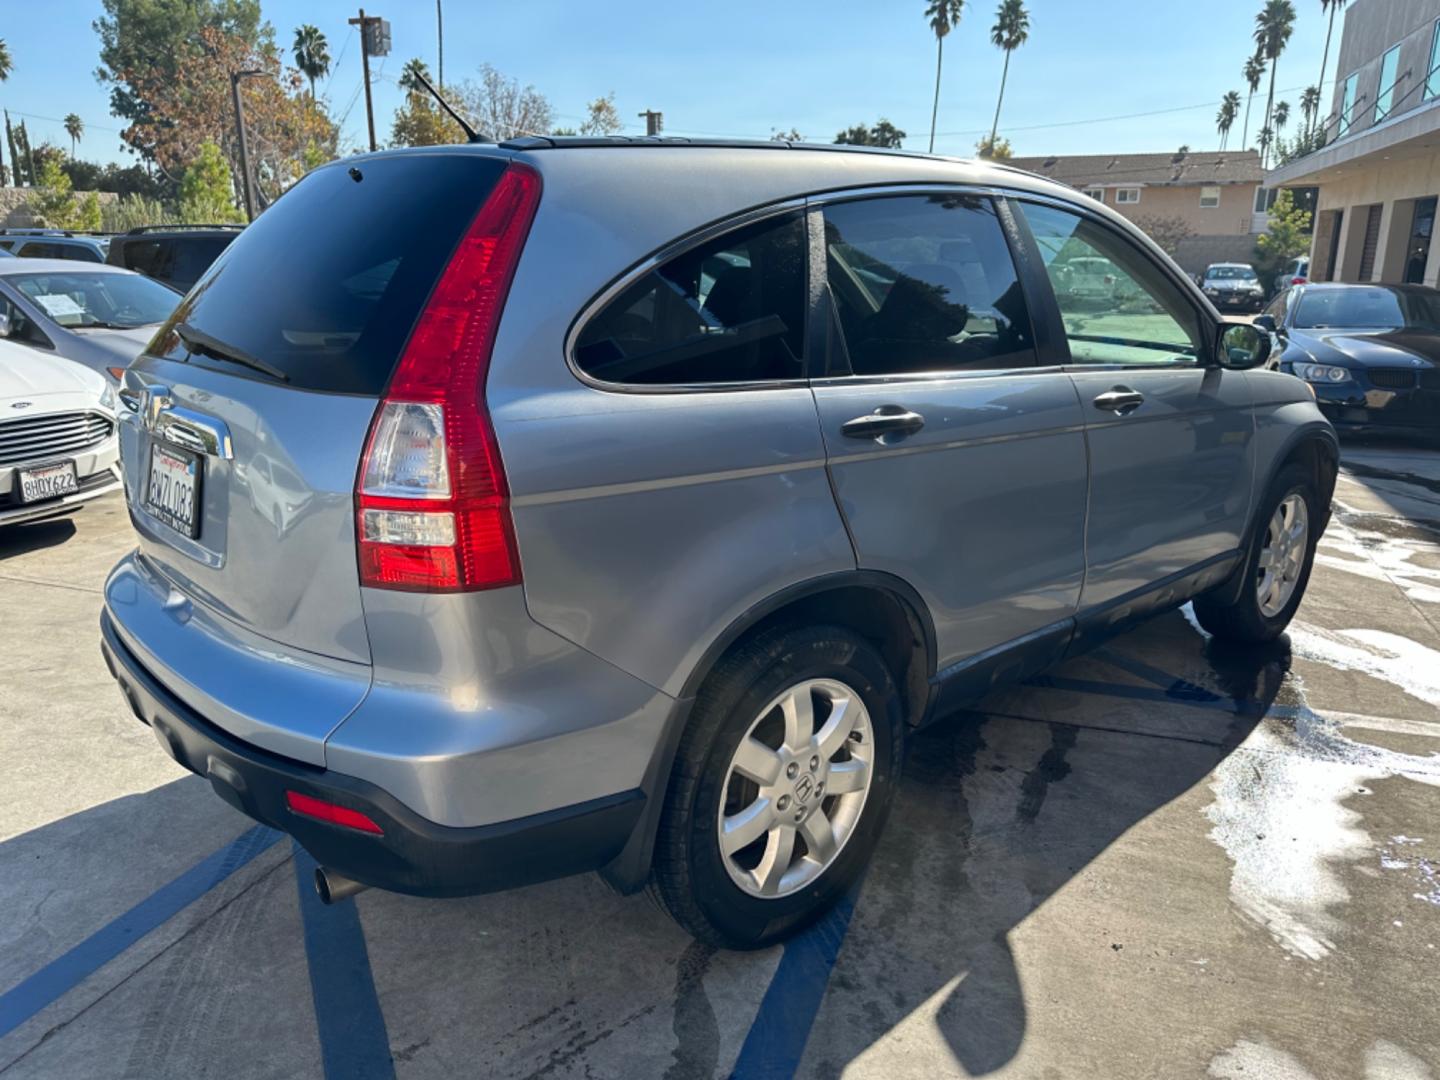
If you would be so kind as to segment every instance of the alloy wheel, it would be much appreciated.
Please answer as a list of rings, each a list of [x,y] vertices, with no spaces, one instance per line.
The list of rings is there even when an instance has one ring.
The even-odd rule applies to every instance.
[[[1273,618],[1283,611],[1293,595],[1304,566],[1308,544],[1308,511],[1304,499],[1297,493],[1292,492],[1279,503],[1269,523],[1257,566],[1257,597],[1261,613],[1268,618]]]

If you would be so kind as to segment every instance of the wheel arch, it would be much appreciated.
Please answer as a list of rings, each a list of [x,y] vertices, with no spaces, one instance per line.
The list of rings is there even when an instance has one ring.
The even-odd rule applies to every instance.
[[[649,876],[655,837],[677,748],[696,696],[718,661],[739,643],[771,627],[788,624],[831,624],[845,627],[875,643],[891,670],[904,701],[907,725],[918,726],[930,705],[937,650],[933,620],[921,596],[906,580],[882,571],[856,570],[824,575],[791,585],[750,607],[715,637],[686,679],[642,782],[646,803],[641,819],[621,853],[600,871],[602,878],[623,894],[640,890]]]

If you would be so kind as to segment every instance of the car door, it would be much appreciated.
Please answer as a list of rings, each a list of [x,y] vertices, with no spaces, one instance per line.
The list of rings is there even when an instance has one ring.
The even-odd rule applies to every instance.
[[[1086,470],[1082,416],[1073,385],[1063,371],[1037,367],[1035,335],[1007,236],[1008,213],[987,195],[953,190],[828,198],[811,213],[812,229],[823,230],[823,268],[826,284],[820,303],[831,324],[827,368],[812,384],[823,430],[830,476],[861,567],[897,575],[918,590],[933,618],[941,674],[959,674],[980,663],[981,688],[999,673],[1011,677],[1050,660],[1067,641],[1082,582]]]
[[[1213,317],[1180,284],[1179,276],[1114,226],[1089,213],[1040,202],[1019,201],[1017,205],[1052,288],[1060,337],[1069,354],[1065,366],[1081,400],[1090,464],[1090,490],[1086,531],[1086,572],[1080,613],[1108,608],[1122,618],[1171,601],[1196,569],[1209,565],[1219,573],[1241,545],[1251,500],[1254,434],[1249,383],[1244,372],[1222,370],[1207,363],[1215,331]],[[1066,290],[1064,264],[1075,258],[1103,258],[1111,264],[1115,287],[1109,300],[1098,304]]]

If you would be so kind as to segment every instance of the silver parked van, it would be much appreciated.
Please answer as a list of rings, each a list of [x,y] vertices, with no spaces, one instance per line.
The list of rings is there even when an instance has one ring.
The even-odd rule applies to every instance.
[[[130,705],[172,755],[247,815],[290,833],[321,862],[317,885],[332,900],[369,885],[430,897],[474,893],[592,869],[624,892],[648,886],[690,932],[717,945],[759,947],[804,926],[853,884],[882,838],[909,730],[1158,612],[1194,599],[1197,618],[1214,635],[1255,642],[1279,635],[1300,603],[1337,472],[1336,440],[1303,381],[1263,369],[1269,338],[1221,319],[1193,284],[1126,220],[1075,191],[1002,166],[798,144],[533,138],[347,158],[312,172],[232,242],[124,376],[120,429],[127,495],[139,542],[106,582],[103,652]],[[1105,303],[1066,287],[1079,263],[1113,279]]]

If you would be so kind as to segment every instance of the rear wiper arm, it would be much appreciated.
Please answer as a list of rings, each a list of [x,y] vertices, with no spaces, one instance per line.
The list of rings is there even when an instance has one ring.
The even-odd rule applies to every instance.
[[[174,328],[177,334],[191,351],[248,367],[283,382],[289,382],[288,374],[278,368],[234,346],[215,338],[185,322],[179,322]]]

